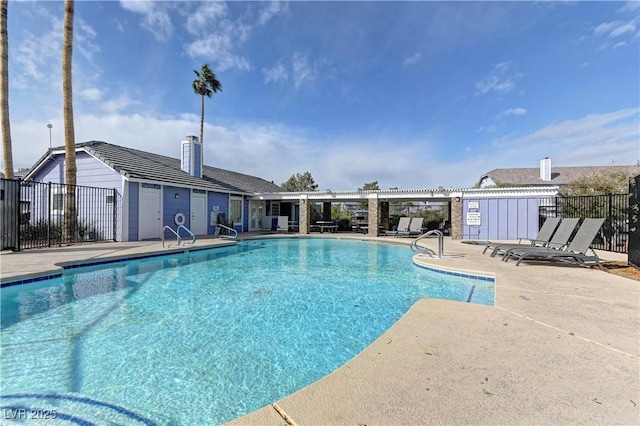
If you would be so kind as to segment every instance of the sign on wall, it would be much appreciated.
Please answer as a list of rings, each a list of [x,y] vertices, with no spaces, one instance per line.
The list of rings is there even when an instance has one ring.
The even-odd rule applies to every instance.
[[[466,225],[469,226],[481,226],[481,213],[479,212],[467,212],[466,217]]]
[[[468,204],[468,209],[479,209],[479,201],[469,201]]]

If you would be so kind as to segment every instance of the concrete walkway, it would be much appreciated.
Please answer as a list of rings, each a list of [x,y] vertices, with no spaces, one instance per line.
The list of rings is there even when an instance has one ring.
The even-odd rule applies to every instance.
[[[433,266],[493,274],[496,278],[495,307],[440,300],[420,300],[390,329],[364,351],[334,373],[283,399],[230,423],[234,425],[324,425],[469,424],[640,424],[640,283],[594,269],[538,263],[515,265],[481,254],[482,247],[446,240],[445,253],[465,254],[460,258],[419,260]],[[125,257],[163,250],[159,241],[158,242],[109,243],[63,248],[42,249],[0,255],[1,278],[3,282],[15,280],[17,276],[36,275],[59,270],[58,263]],[[196,247],[206,247],[229,242],[224,240],[199,240]],[[626,256],[600,252],[606,260],[626,260]],[[409,240],[388,237],[378,239],[407,244]],[[338,234],[330,237],[348,238],[353,236]]]

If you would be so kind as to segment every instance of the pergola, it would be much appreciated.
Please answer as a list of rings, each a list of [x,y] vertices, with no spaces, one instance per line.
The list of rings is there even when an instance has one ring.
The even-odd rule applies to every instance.
[[[304,234],[310,233],[310,204],[322,202],[329,212],[331,203],[340,202],[366,202],[368,206],[368,236],[377,236],[379,226],[381,221],[388,220],[390,201],[398,201],[409,202],[413,201],[440,202],[450,202],[451,222],[451,237],[456,238],[462,237],[463,221],[463,199],[468,198],[478,199],[482,198],[521,197],[525,196],[548,197],[556,195],[558,191],[558,186],[545,186],[543,187],[492,188],[446,188],[440,187],[433,189],[406,189],[333,191],[329,190],[306,192],[293,192],[263,193],[254,195],[251,199],[270,201],[281,201],[298,203],[300,207],[300,214],[299,233]]]

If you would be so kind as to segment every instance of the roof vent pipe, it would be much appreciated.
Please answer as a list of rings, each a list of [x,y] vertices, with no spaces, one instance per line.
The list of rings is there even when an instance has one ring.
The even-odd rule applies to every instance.
[[[540,179],[544,181],[551,181],[551,159],[548,157],[544,157],[544,158],[540,160]]]

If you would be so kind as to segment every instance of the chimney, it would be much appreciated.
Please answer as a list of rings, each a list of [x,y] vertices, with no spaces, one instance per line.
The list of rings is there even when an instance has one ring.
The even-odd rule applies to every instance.
[[[197,136],[190,136],[192,135],[184,137],[186,138],[181,142],[181,169],[193,176],[198,178],[202,178],[203,160],[202,144]]]
[[[544,181],[551,181],[551,159],[548,157],[544,157],[544,158],[540,160],[540,179]]]

